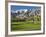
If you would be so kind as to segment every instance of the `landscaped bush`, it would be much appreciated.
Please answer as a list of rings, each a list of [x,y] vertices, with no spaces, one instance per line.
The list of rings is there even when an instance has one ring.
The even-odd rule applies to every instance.
[[[18,22],[27,21],[25,19],[21,20],[23,19],[18,19],[14,20],[10,20],[13,22]]]

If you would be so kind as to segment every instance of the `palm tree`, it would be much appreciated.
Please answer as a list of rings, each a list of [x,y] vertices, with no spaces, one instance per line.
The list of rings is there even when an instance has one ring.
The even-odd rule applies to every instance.
[[[29,17],[30,10],[27,10],[27,14],[26,12],[27,17]]]
[[[20,15],[20,11],[18,11],[18,15]]]

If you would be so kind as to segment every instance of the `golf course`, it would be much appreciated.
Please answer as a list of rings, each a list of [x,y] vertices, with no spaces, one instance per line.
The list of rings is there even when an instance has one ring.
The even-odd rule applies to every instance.
[[[11,22],[11,31],[29,31],[36,30],[40,30],[41,28],[41,22],[37,20],[33,21],[31,20],[21,21],[17,21],[15,20]]]
[[[41,15],[40,11],[41,13],[40,7],[36,7],[32,8],[31,6],[32,10],[30,9],[19,9],[18,11],[18,9],[14,11],[11,11],[11,31],[32,31],[37,30],[41,30]],[[16,9],[16,8],[15,7],[15,9]]]

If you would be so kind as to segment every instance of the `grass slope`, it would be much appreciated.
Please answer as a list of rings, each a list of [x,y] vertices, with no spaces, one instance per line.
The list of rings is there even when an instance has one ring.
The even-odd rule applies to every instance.
[[[31,21],[27,21],[23,22],[12,22],[11,25],[11,31],[29,31],[36,30],[40,30],[41,29],[41,25],[40,21],[35,21],[35,23],[34,23]]]

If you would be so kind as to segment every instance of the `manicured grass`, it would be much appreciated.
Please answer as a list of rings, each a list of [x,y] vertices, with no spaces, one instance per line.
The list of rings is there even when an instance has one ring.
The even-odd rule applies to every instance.
[[[12,22],[11,25],[11,31],[28,31],[32,30],[30,31],[35,30],[40,30],[41,29],[41,25],[40,21],[35,21],[34,23],[31,21],[26,21],[24,22]]]

